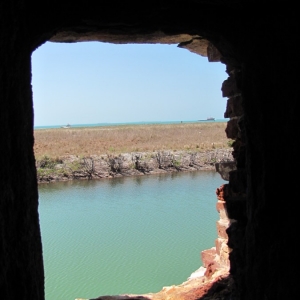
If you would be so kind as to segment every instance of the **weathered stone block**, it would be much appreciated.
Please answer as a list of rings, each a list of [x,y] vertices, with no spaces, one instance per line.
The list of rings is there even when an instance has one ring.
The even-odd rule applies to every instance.
[[[216,248],[214,247],[211,248],[206,250],[203,250],[201,253],[201,257],[202,263],[205,268],[212,262],[215,260],[216,254]]]
[[[234,139],[238,138],[238,133],[239,129],[238,124],[238,120],[236,119],[232,119],[227,122],[227,126],[225,130],[227,138]]]
[[[227,210],[225,209],[223,210],[222,210],[219,212],[220,220],[226,220],[224,221],[228,220]]]
[[[226,208],[226,203],[223,201],[217,201],[216,208],[220,216],[220,219],[223,220],[228,220]]]
[[[211,43],[209,41],[207,48],[207,53],[208,61],[211,62],[219,62],[221,58],[221,54],[217,48]]]
[[[216,170],[221,176],[223,180],[225,180],[229,181],[229,172],[235,170],[236,170],[236,165],[235,161],[230,161],[232,162],[228,162],[216,163],[215,166]]]
[[[220,220],[216,222],[217,226],[217,230],[218,236],[219,238],[228,239],[228,234],[227,236],[226,229],[228,228],[229,224],[230,223],[223,220]]]
[[[208,45],[208,40],[201,38],[194,38],[191,40],[179,43],[178,46],[180,48],[184,48],[194,53],[198,54],[202,56],[207,56],[208,54],[208,49],[207,51]]]
[[[222,243],[226,243],[227,245],[227,240],[222,238],[217,238],[215,241],[216,253],[217,255],[221,255],[220,254]]]
[[[227,240],[225,239],[219,238],[215,240],[216,250],[216,251],[220,265],[223,266],[229,267],[230,263],[229,262],[229,256],[230,250],[227,244]]]
[[[207,266],[206,271],[204,275],[208,278],[211,278],[214,273],[218,270],[219,270],[220,266],[219,262],[218,261],[214,261],[212,262]]]
[[[222,185],[218,188],[216,190],[217,199],[220,201],[225,201],[225,197],[224,199],[225,196],[228,184],[224,184]]]
[[[219,201],[221,200],[217,201],[216,208],[219,214],[221,212],[219,211],[225,210],[225,204],[226,206],[225,201]]]
[[[232,97],[227,100],[227,104],[225,114],[224,112],[224,117],[226,118],[230,118],[243,115],[244,111],[243,112],[242,101],[242,97],[240,96],[235,96],[237,97]]]
[[[221,88],[223,98],[224,97],[232,97],[240,94],[240,92],[237,88],[235,79],[231,76],[229,78],[224,81]]]

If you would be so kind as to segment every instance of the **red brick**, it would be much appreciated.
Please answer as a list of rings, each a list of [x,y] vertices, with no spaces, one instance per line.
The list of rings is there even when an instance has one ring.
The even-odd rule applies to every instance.
[[[226,222],[217,221],[217,230],[218,236],[219,238],[228,239],[228,234],[227,236],[226,230],[228,227],[228,223]]]
[[[216,249],[214,246],[213,248],[205,250],[204,249],[201,253],[201,259],[203,264],[203,268],[204,266],[205,268],[211,263],[215,260],[216,254]]]

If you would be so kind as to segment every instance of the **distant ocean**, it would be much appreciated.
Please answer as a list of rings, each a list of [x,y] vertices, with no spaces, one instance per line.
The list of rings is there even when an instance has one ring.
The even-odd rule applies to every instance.
[[[43,129],[50,129],[59,128],[63,127],[67,125],[70,125],[71,128],[76,128],[97,127],[117,126],[128,125],[146,125],[163,124],[167,125],[166,124],[195,123],[205,123],[224,122],[228,122],[229,119],[216,119],[212,121],[210,120],[204,120],[184,121],[150,121],[119,123],[103,123],[85,124],[64,124],[60,125],[40,126],[34,126],[35,131],[36,130]]]

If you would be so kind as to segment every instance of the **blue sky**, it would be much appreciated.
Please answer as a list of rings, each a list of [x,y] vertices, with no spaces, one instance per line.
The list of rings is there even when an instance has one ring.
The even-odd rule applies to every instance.
[[[35,126],[47,126],[51,125],[109,123],[153,121],[194,121],[211,117],[222,119],[225,111],[227,99],[222,97],[221,88],[222,83],[227,77],[224,64],[218,63],[209,63],[206,57],[202,57],[187,50],[179,48],[175,45],[148,44],[144,45],[130,44],[123,45],[95,42],[75,43],[71,44],[47,42],[36,50],[32,56],[32,82],[35,119]]]

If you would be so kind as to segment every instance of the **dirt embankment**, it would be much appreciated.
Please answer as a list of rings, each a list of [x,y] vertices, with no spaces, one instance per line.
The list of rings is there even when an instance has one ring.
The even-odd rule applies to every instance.
[[[142,175],[155,174],[171,172],[191,171],[202,170],[214,170],[215,163],[230,161],[232,160],[231,149],[216,149],[202,152],[182,151],[166,151],[144,152],[134,152],[115,155],[94,155],[82,157],[71,155],[55,159],[52,159],[46,156],[37,161],[37,172],[38,182],[41,183],[79,179],[94,179]]]

